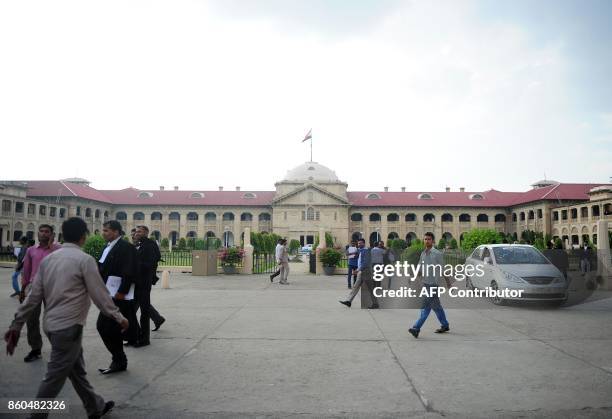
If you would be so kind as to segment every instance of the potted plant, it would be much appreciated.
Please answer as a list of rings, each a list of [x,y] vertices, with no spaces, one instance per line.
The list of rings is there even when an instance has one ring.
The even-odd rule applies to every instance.
[[[336,266],[338,266],[342,258],[342,253],[335,249],[331,248],[325,248],[320,250],[319,257],[323,265],[324,273],[327,275],[333,275],[335,270]]]
[[[240,264],[244,255],[244,250],[234,247],[221,249],[219,256],[224,273],[229,274],[233,274],[237,273],[236,265]]]

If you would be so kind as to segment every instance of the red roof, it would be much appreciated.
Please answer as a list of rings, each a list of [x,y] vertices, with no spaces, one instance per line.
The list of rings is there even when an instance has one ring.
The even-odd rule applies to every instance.
[[[28,188],[28,197],[78,197],[110,204],[125,205],[206,205],[237,206],[270,206],[275,195],[275,191],[234,191],[142,190],[131,188],[120,190],[97,190],[86,185],[63,181],[26,181]],[[562,183],[523,192],[502,192],[493,189],[481,192],[347,192],[348,199],[354,206],[425,207],[508,207],[543,200],[589,200],[588,190],[603,184],[574,184]],[[368,194],[377,194],[380,199],[367,199]],[[418,199],[423,194],[429,194],[432,199]],[[192,196],[197,193],[204,194],[202,198]],[[473,199],[475,195],[480,195],[483,199]],[[150,196],[141,196],[147,192]]]
[[[158,190],[139,190],[131,188],[120,190],[107,190],[101,191],[104,195],[109,197],[111,201],[116,204],[131,205],[210,205],[233,206],[269,206],[275,194],[273,191],[222,191],[166,190],[162,191]],[[150,197],[139,197],[144,193],[150,193]],[[202,198],[192,196],[192,194],[203,194]]]

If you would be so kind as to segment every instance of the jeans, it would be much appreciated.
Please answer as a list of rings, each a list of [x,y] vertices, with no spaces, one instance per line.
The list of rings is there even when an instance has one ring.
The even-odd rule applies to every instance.
[[[20,292],[19,281],[19,277],[21,273],[20,271],[15,271],[12,275],[12,286],[15,292],[18,293]]]
[[[436,295],[432,296],[424,297],[419,318],[412,328],[419,330],[427,319],[432,309],[436,315],[440,323],[444,327],[448,327],[449,324],[446,318],[445,313],[440,303],[439,297]],[[430,291],[430,295],[432,288],[437,288],[437,285],[424,284],[422,288],[428,288]]]

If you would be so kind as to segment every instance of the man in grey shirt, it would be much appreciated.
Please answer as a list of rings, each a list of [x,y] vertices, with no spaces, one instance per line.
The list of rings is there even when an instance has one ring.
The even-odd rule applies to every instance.
[[[62,226],[62,231],[65,242],[61,248],[45,258],[42,262],[31,290],[24,302],[19,308],[6,336],[8,354],[12,354],[17,343],[21,329],[30,314],[44,301],[43,329],[48,337],[52,347],[46,374],[38,389],[37,398],[46,399],[55,398],[61,390],[66,379],[70,379],[90,418],[99,418],[113,408],[114,401],[104,402],[103,398],[96,394],[87,379],[82,348],[82,333],[90,306],[90,298],[103,313],[118,322],[124,331],[130,325],[114,304],[98,270],[95,260],[80,249],[87,237],[87,225],[81,218],[74,217],[65,221]],[[32,417],[47,417],[47,413],[41,413]]]
[[[449,331],[449,324],[446,318],[445,313],[441,305],[439,297],[436,292],[437,287],[441,286],[440,282],[443,277],[444,264],[442,253],[433,247],[433,243],[434,239],[433,234],[428,232],[424,237],[425,248],[421,254],[419,262],[421,266],[421,273],[423,288],[428,290],[429,295],[423,298],[420,316],[414,326],[408,330],[417,339],[422,326],[427,319],[432,309],[441,323],[441,327],[434,332],[437,333],[444,333]]]

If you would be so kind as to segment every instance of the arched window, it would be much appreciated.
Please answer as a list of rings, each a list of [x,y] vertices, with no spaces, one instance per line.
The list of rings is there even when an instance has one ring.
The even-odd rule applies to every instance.
[[[441,221],[444,222],[451,222],[453,221],[453,217],[452,214],[448,213],[446,213],[441,216]]]
[[[528,213],[528,218],[529,220],[533,220],[535,217],[534,211],[533,210],[529,210]]]
[[[525,221],[525,214],[524,212],[520,212],[520,221]]]
[[[138,198],[150,198],[154,195],[152,193],[148,192],[141,192],[138,194]]]
[[[478,194],[471,194],[469,197],[469,199],[474,200],[480,200],[484,199],[483,195],[476,193]]]
[[[101,210],[97,209],[95,211],[95,219],[99,219],[100,217],[100,211]]]
[[[362,214],[360,213],[355,213],[351,214],[351,221],[357,222],[361,222],[362,220]]]
[[[496,214],[495,217],[495,222],[504,222],[506,221],[506,217],[505,214]]]
[[[572,208],[570,211],[570,215],[571,219],[577,219],[578,217],[578,210],[576,208]]]
[[[270,221],[271,219],[271,217],[269,213],[260,213],[258,217],[259,221]]]
[[[151,236],[155,238],[156,241],[159,241],[161,236],[161,232],[156,230],[151,233]]]
[[[153,212],[151,215],[151,220],[154,221],[160,221],[162,220],[162,216],[161,212]]]
[[[197,213],[198,212],[189,212],[187,215],[187,220],[190,221],[196,221],[200,218],[199,217]]]
[[[470,222],[471,220],[471,216],[468,214],[464,213],[459,216],[459,222]]]
[[[241,214],[241,221],[252,221],[253,217],[251,213],[245,212]]]
[[[311,207],[309,207],[306,211],[306,220],[314,220],[315,218],[315,212],[313,208]]]
[[[389,232],[388,235],[387,240],[392,240],[399,239],[399,237],[398,233],[394,232]]]
[[[243,198],[248,199],[252,199],[256,198],[256,194],[255,194],[251,192],[248,192],[243,194]]]
[[[197,237],[197,233],[194,231],[189,231],[186,236],[188,238],[195,238]]]
[[[381,198],[379,194],[375,193],[370,193],[366,195],[366,199],[379,199]]]
[[[516,213],[512,213],[512,222],[516,222],[517,220],[517,215]]]
[[[231,212],[225,212],[222,217],[222,220],[225,221],[234,221],[234,214]]]
[[[399,215],[396,213],[391,213],[387,215],[387,221],[390,222],[395,222],[399,221]]]
[[[435,218],[434,214],[428,213],[423,216],[423,221],[426,222],[434,222]]]
[[[477,222],[488,222],[489,217],[488,216],[487,214],[482,214],[482,213],[477,215]]]
[[[432,195],[428,193],[422,193],[418,195],[418,199],[426,200],[430,200],[433,199]]]
[[[180,221],[180,213],[178,212],[171,212],[168,217],[170,221]]]
[[[133,215],[133,220],[137,221],[141,221],[145,219],[144,213],[140,212],[135,212]]]
[[[415,222],[416,220],[416,214],[412,213],[407,213],[405,216],[405,221],[408,222]]]
[[[211,223],[209,222],[215,222],[216,220],[216,214],[212,212],[207,212],[205,215],[205,222]]]
[[[381,217],[379,213],[372,213],[371,215],[370,213],[369,220],[371,222],[377,222],[381,221]]]
[[[216,237],[214,232],[213,231],[209,231],[206,233],[206,237],[208,238],[212,238]]]
[[[91,218],[92,214],[92,212],[91,208],[86,208],[85,213],[85,217],[87,218]]]
[[[124,221],[127,220],[127,214],[125,212],[121,211],[116,213],[116,220],[120,221]]]
[[[190,198],[204,198],[204,194],[200,192],[193,192],[195,193],[191,193]]]
[[[413,240],[414,240],[418,237],[416,235],[414,232],[410,232],[406,235],[405,239],[407,243],[407,244],[409,247]]]

